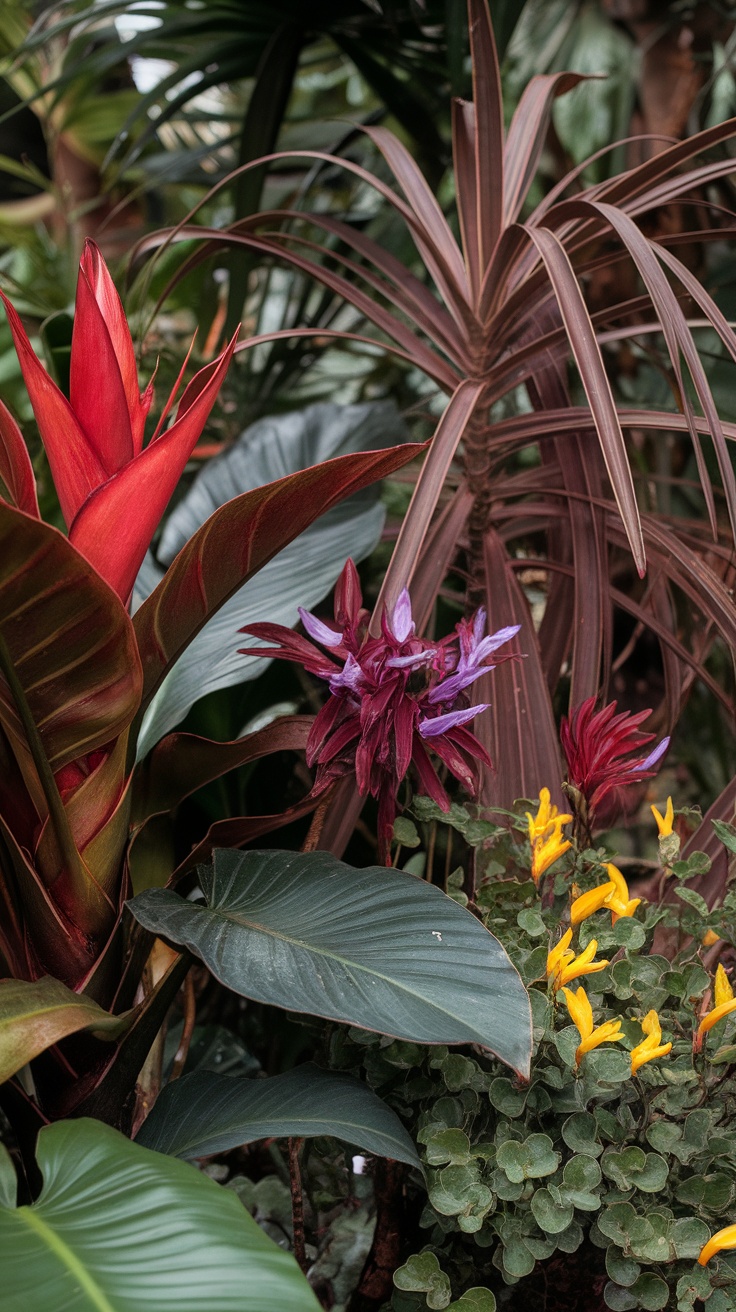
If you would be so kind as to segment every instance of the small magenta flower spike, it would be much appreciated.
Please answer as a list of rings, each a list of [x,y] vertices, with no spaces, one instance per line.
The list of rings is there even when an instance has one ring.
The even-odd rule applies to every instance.
[[[539,792],[539,807],[535,817],[527,812],[526,816],[532,853],[531,875],[537,884],[541,877],[571,846],[571,842],[563,838],[562,826],[572,820],[572,814],[560,814],[557,807],[551,803],[551,796],[548,788],[544,787]]]
[[[703,1247],[697,1260],[701,1266],[705,1266],[715,1254],[721,1251],[736,1248],[736,1225],[732,1224],[716,1232]]]
[[[575,1066],[579,1067],[584,1055],[604,1042],[617,1042],[623,1039],[620,1020],[608,1021],[594,1028],[592,1008],[584,987],[580,986],[575,992],[567,988],[562,989],[571,1019],[578,1029],[581,1040],[575,1055]]]
[[[295,661],[328,683],[331,695],[316,717],[307,744],[307,763],[316,766],[315,792],[323,792],[339,779],[354,774],[360,794],[377,797],[379,842],[382,858],[387,861],[401,782],[413,765],[421,789],[446,812],[451,804],[429,757],[429,748],[472,796],[478,793],[480,763],[491,765],[485,749],[466,726],[488,705],[470,703],[466,691],[477,678],[494,666],[488,659],[520,629],[514,625],[484,637],[485,612],[480,609],[472,620],[460,620],[453,634],[432,644],[417,636],[409,592],[404,588],[390,614],[382,616],[380,637],[368,633],[369,613],[363,607],[358,575],[352,560],[348,560],[335,590],[334,626],[300,608],[300,618],[310,641],[282,626],[264,623],[247,626],[242,631],[271,645],[243,652]],[[313,643],[327,649],[325,655]]]
[[[631,1072],[633,1076],[643,1064],[666,1055],[671,1051],[673,1045],[671,1041],[664,1044],[661,1042],[662,1034],[660,1021],[656,1010],[650,1010],[641,1022],[642,1028],[646,1037],[631,1050]]]
[[[667,736],[646,756],[641,755],[641,749],[654,740],[655,735],[641,732],[638,728],[652,712],[647,710],[634,714],[623,712],[616,714],[616,701],[595,712],[595,698],[591,697],[575,709],[569,718],[563,717],[560,734],[561,741],[568,768],[568,792],[574,802],[577,822],[583,839],[588,840],[595,823],[611,823],[620,809],[620,790],[657,774],[655,768],[666,751],[670,740]]]

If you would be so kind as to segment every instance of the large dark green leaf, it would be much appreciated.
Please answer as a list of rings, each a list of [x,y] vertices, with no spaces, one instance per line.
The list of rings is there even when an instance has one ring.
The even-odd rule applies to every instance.
[[[188,902],[171,890],[149,889],[127,904],[140,923],[157,934],[187,947],[204,961],[218,980],[242,995],[291,1010],[328,1017],[407,1040],[428,1043],[478,1043],[524,1074],[528,1074],[531,1043],[530,1005],[524,986],[500,943],[476,919],[433,886],[401,871],[377,867],[355,870],[326,853],[216,851],[213,865],[199,870],[205,902]]]
[[[3,1312],[317,1312],[319,1306],[291,1256],[270,1242],[234,1196],[185,1163],[150,1152],[99,1122],[80,1118],[43,1128],[38,1139],[38,1163],[45,1182],[39,1198],[30,1206],[15,1207],[11,1168],[4,1149],[0,1158],[0,1262]]]
[[[137,1136],[137,1142],[157,1151],[186,1159],[219,1153],[262,1138],[332,1136],[371,1153],[418,1166],[419,1161],[414,1144],[394,1112],[364,1084],[348,1075],[327,1072],[310,1063],[269,1079],[247,1079],[198,1070],[166,1086]]]

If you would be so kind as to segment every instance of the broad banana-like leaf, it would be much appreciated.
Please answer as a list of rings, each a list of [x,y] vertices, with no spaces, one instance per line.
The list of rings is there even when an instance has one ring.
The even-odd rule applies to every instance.
[[[15,675],[20,685],[49,764],[54,771],[118,737],[132,721],[140,701],[141,668],[130,619],[116,594],[58,530],[6,503],[0,501],[0,632],[10,670],[0,682],[0,721],[14,746],[27,737],[18,708],[7,681]]]
[[[257,677],[268,664],[266,660],[241,655],[243,625],[265,620],[291,626],[297,623],[299,605],[312,610],[331,590],[348,556],[358,561],[371,552],[380,536],[385,514],[374,487],[337,505],[286,546],[218,610],[177,660],[148,708],[138,739],[137,752],[139,761],[161,737],[182,720],[196,700],[207,693]],[[139,605],[164,576],[165,568],[214,512],[237,496],[342,454],[402,443],[407,433],[394,405],[388,401],[358,405],[316,404],[302,410],[263,419],[248,428],[228,451],[208,462],[167,521],[155,559],[150,551],[137,581],[134,605]]]
[[[129,1022],[128,1018],[109,1015],[91,999],[71,990],[59,980],[47,976],[34,982],[7,979],[0,981],[0,1083],[9,1078],[36,1056],[66,1036],[84,1029],[92,1031],[97,1037],[113,1039],[123,1031]]]
[[[9,1154],[0,1147],[0,1262],[3,1312],[149,1312],[309,1312],[318,1312],[318,1303],[292,1257],[269,1240],[235,1196],[186,1163],[147,1150],[100,1122],[84,1118],[56,1123],[40,1130],[36,1159],[44,1181],[40,1195],[31,1206],[16,1206],[16,1184]]]
[[[526,990],[501,944],[473,916],[434,887],[402,871],[373,867],[357,871],[324,852],[236,851],[221,850],[214,853],[214,865],[198,870],[205,903],[186,900],[170,889],[149,889],[127,903],[135,918],[149,930],[196,953],[220,981],[242,995],[294,1011],[316,1014],[411,1041],[426,1043],[478,1043],[524,1075],[528,1075],[531,1049],[530,1005]]]
[[[333,1136],[367,1152],[420,1167],[415,1146],[393,1110],[366,1085],[346,1074],[326,1071],[309,1062],[283,1074],[264,1079],[249,1079],[198,1070],[166,1085],[137,1136],[137,1142],[156,1151],[187,1159],[223,1152],[263,1138]]]

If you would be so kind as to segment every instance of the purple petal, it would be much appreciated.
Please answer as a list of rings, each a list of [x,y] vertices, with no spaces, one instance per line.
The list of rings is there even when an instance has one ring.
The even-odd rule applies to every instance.
[[[485,665],[478,668],[465,669],[443,680],[432,688],[428,695],[428,702],[433,705],[453,702],[462,691],[473,683],[485,673],[496,667],[492,665]]]
[[[487,618],[487,613],[485,607],[479,607],[473,619],[473,634],[474,644],[477,646],[482,640],[485,630]]]
[[[419,732],[422,738],[429,739],[440,736],[450,729],[466,723],[474,718],[481,712],[488,708],[489,704],[480,704],[465,709],[446,713],[419,723]]]
[[[634,767],[635,772],[646,771],[650,770],[660,759],[666,751],[670,742],[670,737],[668,736],[663,739],[644,761]]]
[[[347,688],[355,694],[359,694],[363,681],[363,672],[358,662],[352,654],[348,653],[343,670],[339,673],[332,675],[329,681],[330,690],[334,693],[343,688]]]
[[[391,631],[398,642],[402,643],[411,636],[415,629],[412,613],[411,602],[408,590],[404,587],[395,605],[391,619]]]
[[[469,663],[475,666],[482,663],[490,655],[516,635],[520,629],[520,625],[505,627],[494,634],[484,637],[470,656]]]
[[[335,647],[341,644],[343,636],[341,632],[337,632],[325,624],[312,614],[299,606],[298,612],[303,625],[308,634],[322,645],[329,647]]]
[[[412,655],[391,657],[385,661],[386,666],[392,668],[409,668],[422,665],[433,659],[436,654],[436,649],[429,648]]]

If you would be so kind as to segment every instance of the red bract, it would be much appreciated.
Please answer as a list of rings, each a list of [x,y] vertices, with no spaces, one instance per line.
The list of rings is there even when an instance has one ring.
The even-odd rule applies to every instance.
[[[181,398],[176,421],[165,432],[159,430],[174,401],[175,392],[170,396],[153,439],[143,448],[144,425],[152,398],[152,383],[140,394],[131,336],[120,299],[96,244],[87,240],[80,264],[70,364],[70,400],[60,391],[37,358],[16,310],[1,292],[19,359],[71,541],[125,602],[128,598],[145,552],[211,410],[230,361],[235,342],[193,378]],[[5,412],[0,427],[0,474],[12,492],[15,485],[24,492],[18,508],[38,514],[28,481],[30,464],[13,420]]]
[[[652,713],[649,709],[634,714],[627,712],[616,713],[617,702],[612,702],[596,713],[595,708],[596,697],[591,697],[580,704],[572,713],[570,719],[562,718],[560,737],[568,768],[568,781],[581,797],[585,805],[588,826],[600,815],[601,805],[612,791],[640,782],[656,773],[654,768],[666,751],[670,740],[667,736],[645,757],[640,750],[655,739],[655,734],[640,732],[639,727]]]
[[[264,623],[247,626],[241,631],[276,645],[257,649],[257,654],[291,660],[328,682],[332,696],[318,713],[307,743],[307,762],[317,766],[315,792],[325,791],[337,779],[354,773],[361,796],[369,794],[379,801],[378,830],[382,854],[387,857],[400,783],[413,763],[422,789],[446,812],[451,804],[430,760],[426,743],[471,794],[478,792],[480,763],[490,765],[489,755],[466,726],[487,704],[470,705],[464,690],[492,667],[488,658],[519,631],[516,624],[484,637],[486,611],[479,609],[472,621],[461,620],[453,635],[431,644],[416,636],[409,595],[404,588],[390,616],[383,615],[380,636],[370,637],[355,565],[348,559],[335,592],[335,629],[300,608],[300,615],[307,633],[330,652],[332,660],[306,639],[279,625]]]

